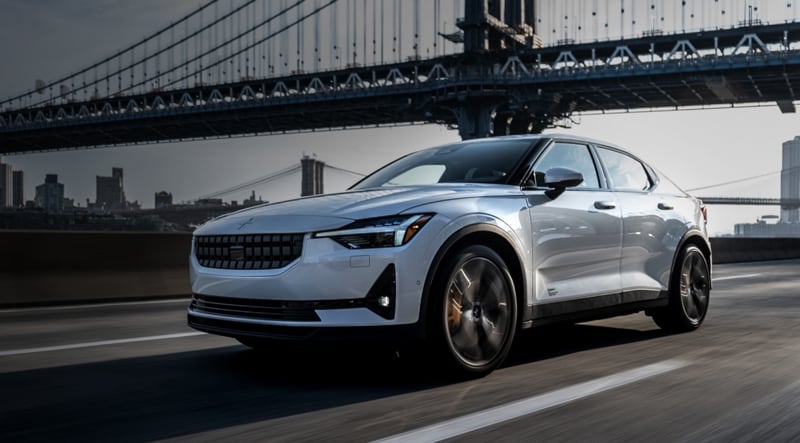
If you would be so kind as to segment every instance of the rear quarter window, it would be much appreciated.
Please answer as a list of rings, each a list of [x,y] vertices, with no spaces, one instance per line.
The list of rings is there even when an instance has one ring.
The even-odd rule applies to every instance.
[[[653,184],[643,164],[636,159],[626,154],[606,148],[598,147],[597,152],[608,173],[613,189],[625,191],[642,191],[650,189]]]

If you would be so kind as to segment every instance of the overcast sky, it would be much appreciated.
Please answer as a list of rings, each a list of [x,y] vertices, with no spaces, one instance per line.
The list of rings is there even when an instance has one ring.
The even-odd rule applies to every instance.
[[[26,199],[33,199],[34,187],[43,182],[45,173],[56,173],[66,188],[66,195],[85,206],[86,198],[95,199],[95,175],[110,175],[112,166],[124,167],[127,199],[140,201],[144,207],[153,207],[153,193],[162,190],[172,192],[176,201],[187,201],[298,163],[302,153],[315,154],[319,159],[340,167],[365,173],[399,156],[418,149],[457,140],[457,133],[438,126],[422,126],[247,138],[7,156],[2,160],[26,172]],[[578,124],[560,131],[606,140],[629,149],[663,171],[685,190],[780,170],[782,142],[800,134],[800,117],[796,114],[781,114],[774,105],[754,108],[577,116]],[[30,89],[37,78],[49,79],[81,68],[153,32],[198,6],[198,0],[0,0],[0,59],[4,65],[0,75],[0,96],[5,97]],[[711,233],[730,233],[735,222],[752,222],[761,214],[779,214],[778,207],[711,207]],[[700,192],[709,195],[779,197],[779,173],[767,178]],[[274,201],[299,196],[299,174],[255,192],[266,200]],[[356,177],[331,171],[326,176],[326,191],[342,190],[352,183]],[[241,200],[250,194],[250,189],[225,198]]]

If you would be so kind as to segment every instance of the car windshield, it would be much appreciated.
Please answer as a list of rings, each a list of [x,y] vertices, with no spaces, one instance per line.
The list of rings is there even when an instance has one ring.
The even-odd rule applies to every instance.
[[[387,165],[357,183],[350,189],[362,189],[382,187],[421,185],[440,183],[481,183],[506,184],[532,145],[532,140],[493,140],[454,144],[416,152]]]

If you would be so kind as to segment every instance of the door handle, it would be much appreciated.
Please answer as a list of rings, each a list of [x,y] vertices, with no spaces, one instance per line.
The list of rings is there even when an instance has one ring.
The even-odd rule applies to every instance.
[[[663,210],[673,210],[674,208],[674,206],[670,204],[661,202],[658,205],[658,209]]]
[[[612,209],[616,208],[616,203],[608,201],[596,201],[593,206],[597,209],[605,210]]]

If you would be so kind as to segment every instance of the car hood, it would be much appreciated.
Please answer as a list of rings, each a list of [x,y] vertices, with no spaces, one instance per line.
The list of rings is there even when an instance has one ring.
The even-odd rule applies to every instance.
[[[418,206],[445,200],[480,197],[498,194],[519,193],[518,188],[502,185],[464,184],[436,184],[438,185],[402,187],[347,192],[335,194],[321,195],[253,207],[222,216],[204,225],[195,232],[199,235],[266,233],[294,233],[333,229],[343,226],[354,220],[399,214]]]

